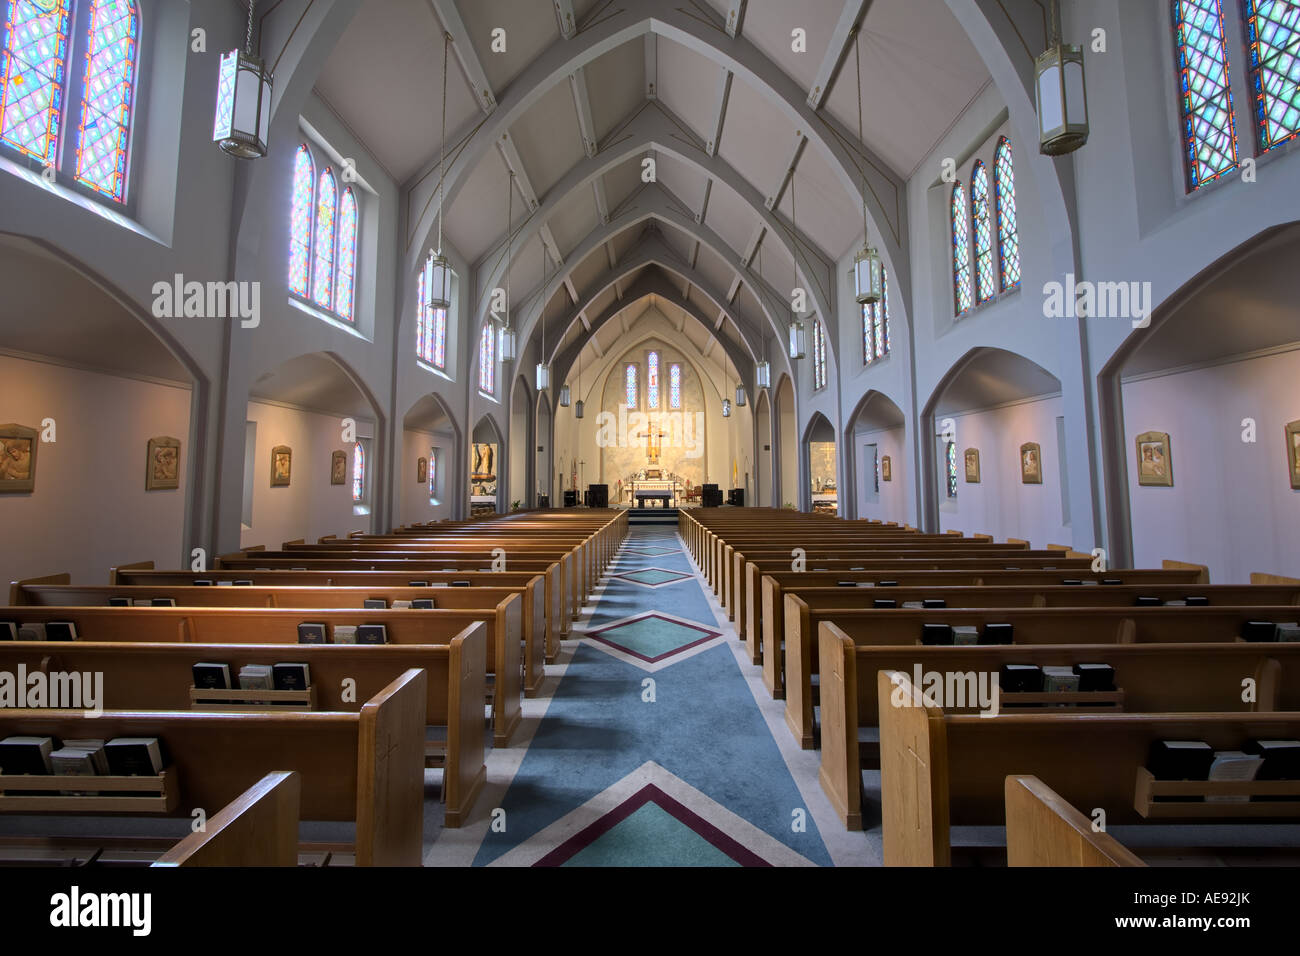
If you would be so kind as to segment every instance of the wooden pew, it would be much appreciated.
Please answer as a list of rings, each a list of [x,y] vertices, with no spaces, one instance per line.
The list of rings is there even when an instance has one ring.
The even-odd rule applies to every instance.
[[[1092,607],[1084,613],[1072,608],[994,608],[910,610],[861,610],[809,608],[798,596],[786,594],[785,661],[786,723],[805,750],[815,746],[813,709],[816,702],[812,678],[819,673],[819,624],[831,620],[853,643],[878,647],[919,645],[923,623],[973,625],[982,630],[986,623],[1009,623],[1014,627],[1014,645],[1115,645],[1141,643],[1231,643],[1237,640],[1243,623],[1252,620],[1293,621],[1297,617],[1295,607]]]
[[[546,624],[542,578],[534,575],[520,588],[476,587],[465,588],[379,587],[272,587],[248,586],[232,587],[177,585],[173,587],[127,586],[78,586],[17,581],[10,586],[10,606],[108,606],[110,597],[124,597],[130,600],[172,599],[178,607],[297,608],[362,608],[366,599],[382,599],[391,607],[394,601],[431,598],[440,609],[496,609],[513,593],[522,597],[523,655],[523,684],[526,697],[536,696],[544,679]]]
[[[1006,829],[1008,867],[1145,867],[1145,863],[1108,833],[1094,831],[1091,820],[1062,798],[1034,775],[1009,775],[1005,781]]]
[[[426,756],[443,769],[442,799],[446,805],[444,826],[458,828],[468,817],[486,780],[483,705],[486,683],[486,627],[475,621],[445,645],[274,645],[239,643],[0,642],[0,669],[15,674],[21,665],[29,673],[94,673],[103,675],[104,709],[176,711],[193,710],[220,712],[239,709],[235,706],[216,707],[191,701],[192,665],[201,662],[227,663],[233,681],[242,665],[304,662],[310,668],[316,711],[354,712],[403,673],[417,669],[426,672],[425,724],[442,730],[442,740],[425,743]],[[249,712],[268,712],[266,707],[249,706]]]
[[[911,700],[910,706],[884,706],[881,711],[881,789],[884,865],[943,866],[951,864],[951,826],[1005,826],[1005,777],[1030,772],[1049,784],[1063,799],[1076,806],[1105,809],[1108,826],[1136,824],[1151,820],[1269,821],[1293,819],[1300,811],[1300,781],[1266,781],[1177,784],[1171,790],[1289,796],[1286,802],[1206,803],[1151,803],[1142,795],[1150,744],[1163,739],[1203,740],[1216,750],[1240,749],[1251,738],[1294,739],[1300,735],[1300,713],[1226,714],[1222,713],[1073,715],[1064,712],[982,718],[976,715],[951,715],[927,704],[907,677],[894,671],[877,674],[880,699],[888,699],[895,686]]]
[[[194,808],[219,808],[236,800],[252,780],[277,770],[297,771],[302,780],[302,818],[310,820],[356,821],[356,864],[364,866],[419,866],[423,852],[425,674],[410,669],[364,705],[358,713],[297,713],[281,715],[111,711],[90,719],[80,711],[16,709],[0,711],[0,735],[25,735],[75,738],[158,737],[164,742],[171,762],[167,772],[172,788],[165,804],[150,812],[189,817]],[[83,814],[104,812],[106,797],[17,796],[16,777],[6,781],[0,809],[13,813],[69,812]],[[26,777],[27,789],[38,789],[49,777]],[[88,785],[95,778],[77,777]]]
[[[191,833],[153,863],[154,867],[206,866],[296,866],[298,857],[298,831],[301,796],[301,776],[294,771],[276,771],[268,774],[246,791],[207,820],[203,831]]]
[[[314,646],[297,644],[297,625],[306,622],[324,623],[331,628],[336,625],[384,624],[389,644],[445,646],[476,621],[489,625],[486,672],[495,678],[492,699],[494,746],[506,747],[521,718],[519,596],[513,594],[495,610],[365,610],[189,608],[46,607],[0,608],[0,619],[43,622],[66,620],[76,624],[80,640],[113,643],[179,643],[280,645],[295,649]],[[381,645],[343,645],[357,647],[363,652]]]

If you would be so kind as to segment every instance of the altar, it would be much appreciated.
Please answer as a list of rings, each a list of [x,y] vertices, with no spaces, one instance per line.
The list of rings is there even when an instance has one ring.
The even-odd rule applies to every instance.
[[[644,507],[647,501],[660,501],[663,507],[670,507],[678,496],[680,491],[679,482],[673,477],[664,478],[659,470],[647,469],[644,478],[640,477],[633,478],[631,482],[632,504],[636,507]]]

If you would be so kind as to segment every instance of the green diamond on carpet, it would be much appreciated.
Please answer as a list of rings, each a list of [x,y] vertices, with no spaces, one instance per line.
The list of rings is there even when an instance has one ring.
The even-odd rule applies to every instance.
[[[641,584],[655,586],[679,580],[686,580],[689,576],[683,573],[670,571],[654,568],[650,568],[619,574],[615,576]]]
[[[648,660],[657,660],[679,649],[717,635],[710,631],[685,626],[657,616],[648,616],[631,622],[595,632],[592,636]]]
[[[699,866],[737,866],[741,865],[652,801],[644,805],[562,864],[566,866],[643,866],[666,867]]]

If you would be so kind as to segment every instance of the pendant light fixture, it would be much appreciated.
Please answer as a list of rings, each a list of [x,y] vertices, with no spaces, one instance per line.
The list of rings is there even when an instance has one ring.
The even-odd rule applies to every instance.
[[[546,362],[545,329],[546,311],[549,300],[547,296],[547,280],[546,269],[549,258],[544,240],[539,236],[539,243],[541,244],[543,271],[543,280],[541,292],[543,299],[541,314],[542,326],[542,360],[537,363],[535,371],[536,381],[536,387],[539,392],[549,388],[550,374],[549,366]]]
[[[746,393],[743,384],[738,383],[735,392],[735,405],[738,407],[743,407],[746,405],[747,399]]]
[[[766,325],[764,325],[762,333],[763,339],[763,358],[755,367],[755,383],[757,388],[770,388],[771,368],[766,356]],[[762,256],[762,248],[761,243],[758,250],[759,279],[763,279],[761,264]]]
[[[517,339],[515,331],[510,326],[511,301],[510,296],[510,276],[513,233],[511,232],[512,206],[515,172],[509,169],[508,190],[508,205],[507,220],[506,299],[503,323],[499,334],[500,344],[499,353],[503,362],[513,361],[517,353]]]
[[[245,51],[236,49],[220,58],[213,140],[227,154],[243,159],[254,159],[267,155],[272,98],[272,79],[261,58],[253,53],[254,8],[256,0],[249,0]]]
[[[567,383],[561,387],[559,394],[559,403],[560,407],[569,407],[571,398],[570,391],[570,387]]]
[[[1079,149],[1088,141],[1089,129],[1083,57],[1081,47],[1074,45],[1063,45],[1061,36],[1059,0],[1051,0],[1051,34],[1049,48],[1035,59],[1035,89],[1041,153],[1052,156],[1064,155]]]
[[[439,172],[438,227],[437,245],[432,255],[428,299],[430,307],[435,310],[450,309],[451,266],[442,249],[446,168],[445,163],[446,113],[448,58],[451,35],[444,32],[444,51],[442,71],[442,107]]]
[[[883,265],[878,252],[869,242],[867,207],[866,198],[867,186],[864,169],[862,204],[864,245],[854,258],[855,301],[863,305],[878,303],[883,296]],[[859,141],[864,144],[860,50],[860,29],[855,37],[855,56],[857,64],[857,84],[859,123]]]
[[[732,408],[730,399],[724,397],[722,404],[722,418],[730,418]],[[725,354],[723,359],[724,367],[724,395],[725,389],[729,383],[725,367]]]
[[[583,393],[581,389],[581,349],[577,356],[576,363],[578,367],[577,378],[577,389],[579,397],[574,403],[574,410],[575,418],[580,419],[584,417],[585,404],[581,397]]]
[[[798,285],[797,268],[797,219],[795,203],[795,174],[792,166],[790,173],[790,183],[794,258],[792,262],[793,282],[791,292],[791,311],[792,319],[789,325],[788,355],[793,360],[800,360],[806,357],[806,332],[804,324],[794,309],[794,292]]]

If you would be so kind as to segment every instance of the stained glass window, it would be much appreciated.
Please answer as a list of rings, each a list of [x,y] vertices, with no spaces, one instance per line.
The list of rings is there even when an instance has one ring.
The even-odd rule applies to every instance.
[[[826,360],[826,343],[824,327],[820,319],[815,319],[813,325],[813,383],[814,391],[823,388],[827,385]]]
[[[874,480],[873,491],[878,494],[880,490],[880,458],[878,446],[872,445],[872,449]]]
[[[334,298],[334,309],[337,314],[349,321],[353,320],[353,308],[356,260],[356,243],[358,224],[357,202],[352,188],[344,190],[340,206],[338,229],[337,258],[337,274]]]
[[[364,500],[365,488],[365,453],[362,443],[358,441],[355,445],[354,452],[352,487],[352,494],[354,502],[360,502]]]
[[[982,161],[977,161],[972,171],[971,186],[971,207],[974,230],[974,248],[977,303],[983,303],[995,293],[991,218],[989,204],[989,188],[987,168]]]
[[[957,456],[954,441],[948,441],[945,446],[947,481],[947,493],[950,498],[957,496]]]
[[[484,323],[480,337],[479,354],[479,386],[481,391],[488,394],[494,394],[496,351],[496,337],[495,323],[490,320]]]
[[[672,363],[669,368],[669,407],[674,410],[681,409],[682,405],[681,392],[681,368],[680,364]]]
[[[1254,104],[1256,130],[1260,151],[1264,152],[1292,138],[1300,129],[1300,3],[1295,0],[1245,0],[1246,38],[1250,64],[1250,86]]]
[[[1188,189],[1193,190],[1238,166],[1235,126],[1225,45],[1221,0],[1173,0],[1172,6],[1176,39],[1176,52]]]
[[[447,309],[433,309],[428,302],[428,290],[433,284],[433,255],[431,252],[418,279],[417,312],[417,357],[441,370],[445,370],[446,360]]]
[[[315,181],[313,160],[307,147],[301,144],[296,153],[292,184],[290,269],[289,282],[290,291],[301,296],[307,296],[311,252],[312,214]]]
[[[638,395],[637,366],[634,364],[628,364],[625,368],[625,397],[626,407],[630,409],[634,409],[638,407]]]
[[[950,211],[952,232],[955,298],[956,312],[960,315],[965,314],[972,306],[972,281],[969,248],[969,210],[966,202],[965,191],[961,183],[957,182],[953,187]]]
[[[660,405],[659,372],[659,356],[657,352],[652,351],[647,354],[647,409],[658,409]]]
[[[316,209],[312,296],[316,303],[326,308],[331,308],[334,276],[335,252],[334,242],[337,207],[337,186],[331,169],[327,165],[319,176],[316,203]]]
[[[133,0],[92,0],[89,16],[89,41],[87,49],[77,153],[77,181],[119,202],[124,198],[127,175],[127,161],[138,36],[138,17]]]
[[[67,0],[10,0],[4,27],[3,70],[3,99],[0,103],[0,141],[48,166],[56,165],[65,80],[70,24]]]
[[[437,453],[437,448],[431,448],[428,459],[428,494],[431,500],[436,497]]]
[[[1018,285],[1020,281],[1020,259],[1014,173],[1011,144],[1006,137],[1001,137],[994,156],[994,178],[996,198],[1001,289],[1005,291]]]
[[[880,302],[862,305],[863,333],[863,352],[864,364],[868,365],[889,353],[888,271],[882,270],[882,297]]]

